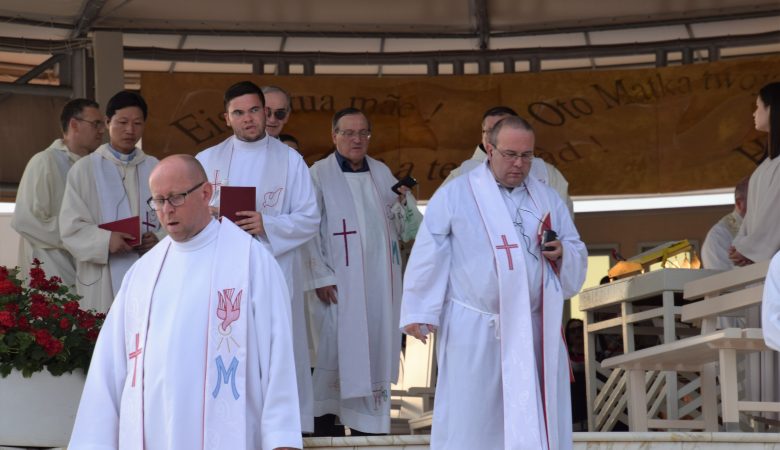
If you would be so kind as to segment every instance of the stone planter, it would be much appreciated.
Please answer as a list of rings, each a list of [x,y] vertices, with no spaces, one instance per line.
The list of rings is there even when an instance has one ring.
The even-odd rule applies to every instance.
[[[66,447],[69,441],[85,380],[83,372],[77,370],[70,374],[54,377],[47,371],[37,372],[30,378],[23,378],[20,372],[14,370],[5,378],[0,377],[0,442],[0,446],[41,447]]]

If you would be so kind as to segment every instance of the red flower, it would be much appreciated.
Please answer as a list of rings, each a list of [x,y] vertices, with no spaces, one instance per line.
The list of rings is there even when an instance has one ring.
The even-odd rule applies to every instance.
[[[92,328],[87,331],[86,336],[90,341],[94,342],[96,341],[99,334],[99,330]]]
[[[0,265],[0,338],[5,345],[0,345],[0,367],[23,368],[38,371],[47,369],[55,375],[77,369],[87,369],[88,362],[83,356],[92,354],[105,315],[97,316],[93,312],[82,310],[75,296],[59,277],[48,277],[37,259],[30,271],[30,281],[25,281],[17,268],[11,270]],[[33,345],[25,345],[31,341]]]
[[[96,319],[93,315],[89,314],[86,314],[80,318],[79,321],[78,326],[81,328],[85,329],[89,329],[93,327],[96,323]]]
[[[43,329],[38,329],[33,332],[37,344],[43,347],[48,356],[54,356],[60,352],[61,352],[64,347],[63,343],[57,339],[52,336],[47,330]]]
[[[8,328],[13,327],[15,323],[14,318],[12,313],[7,311],[0,311],[0,326],[3,326]]]
[[[51,311],[45,301],[33,300],[31,303],[30,312],[34,317],[47,318],[51,315]]]
[[[48,330],[42,329],[37,329],[32,331],[35,338],[36,343],[43,346],[50,341],[52,337]]]
[[[36,267],[31,268],[29,272],[31,281],[31,287],[32,285],[32,281],[36,281],[45,280],[46,276],[45,277],[45,272],[40,268],[36,266]]]
[[[46,352],[49,356],[54,356],[61,352],[64,346],[62,342],[56,339],[51,339],[47,345],[44,348]]]
[[[11,280],[7,279],[3,279],[0,283],[0,295],[7,295],[18,294],[22,292],[22,288],[14,284]]]
[[[19,316],[17,319],[17,324],[16,324],[20,331],[29,331],[31,328],[30,324],[26,316]]]
[[[65,303],[63,307],[65,313],[72,315],[76,314],[79,309],[79,305],[78,302],[74,301],[70,301],[66,303]]]

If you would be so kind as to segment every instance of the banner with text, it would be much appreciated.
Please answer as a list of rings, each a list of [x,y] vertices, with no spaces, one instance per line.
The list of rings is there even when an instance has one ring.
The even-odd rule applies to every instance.
[[[250,79],[259,85],[275,84],[291,92],[292,115],[284,131],[300,140],[302,153],[310,164],[333,151],[330,124],[334,112],[349,105],[363,110],[373,123],[369,154],[386,162],[399,178],[411,173],[420,183],[420,197],[428,198],[452,169],[471,156],[480,138],[482,113],[495,105],[508,105],[532,123],[536,132],[536,154],[557,167],[569,181],[571,195],[591,195],[655,193],[730,187],[754,169],[764,152],[765,135],[754,130],[752,115],[758,90],[768,82],[780,80],[780,57],[764,57],[652,69],[555,72],[431,77],[307,76],[268,76],[170,73],[144,73],[141,79],[142,93],[149,104],[149,118],[144,136],[144,150],[159,157],[177,153],[195,153],[228,137],[231,133],[224,120],[223,93],[234,82]]]

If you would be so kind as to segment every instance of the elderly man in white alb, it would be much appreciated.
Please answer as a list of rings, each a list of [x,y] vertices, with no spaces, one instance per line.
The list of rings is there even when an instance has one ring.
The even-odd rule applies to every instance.
[[[149,196],[148,177],[158,161],[155,157],[148,155],[136,146],[142,137],[148,112],[147,104],[140,94],[122,90],[108,101],[106,108],[109,142],[100,146],[95,152],[75,163],[69,172],[59,217],[60,232],[64,246],[73,256],[76,262],[77,274],[76,286],[78,294],[83,296],[82,306],[104,312],[108,310],[119,289],[124,274],[139,257],[154,246],[162,235],[156,215],[143,201]],[[132,234],[101,229],[99,225],[139,215],[141,226],[141,243],[131,247]]]
[[[505,106],[497,106],[487,110],[483,115],[482,122],[482,139],[471,158],[463,162],[459,167],[452,170],[446,179],[442,183],[442,187],[458,176],[464,174],[480,165],[487,157],[487,140],[490,132],[498,121],[510,116],[518,116],[514,110]],[[561,197],[569,211],[573,216],[573,204],[568,194],[568,182],[557,168],[540,158],[533,158],[530,170],[530,175],[542,183],[552,187]]]
[[[732,270],[735,266],[729,257],[729,251],[733,241],[739,230],[747,210],[748,187],[750,176],[745,177],[736,185],[734,194],[735,198],[734,205],[734,210],[720,219],[708,232],[703,244],[701,252],[703,265],[704,269],[725,270]]]
[[[19,264],[23,274],[28,274],[33,259],[37,259],[43,263],[43,268],[49,276],[59,276],[65,285],[76,286],[76,268],[72,255],[65,249],[60,236],[59,215],[68,172],[75,162],[94,151],[102,142],[105,129],[105,121],[97,103],[88,99],[80,98],[69,101],[63,108],[60,118],[63,135],[61,139],[56,139],[48,148],[32,157],[26,167],[18,188],[14,213],[11,225],[21,236],[19,251]]]
[[[407,187],[401,186],[397,195],[391,188],[398,182],[385,164],[367,155],[371,133],[370,121],[360,110],[345,107],[333,116],[331,137],[337,150],[311,168],[322,216],[319,236],[307,244],[308,264],[311,274],[308,289],[314,289],[320,302],[309,305],[318,319],[319,344],[313,378],[315,399],[316,435],[344,435],[344,430],[335,427],[335,417],[351,429],[352,435],[390,433],[390,387],[398,377],[401,337],[398,327],[401,296],[401,256],[398,239],[410,240],[419,226],[421,216]]]
[[[213,190],[201,165],[189,155],[174,155],[162,160],[150,176],[150,204],[169,235],[130,268],[99,336],[68,449],[72,450],[135,449],[187,450],[207,448],[225,450],[302,448],[286,281],[275,259],[262,245],[227,219],[218,222],[211,217],[209,205]]]
[[[235,84],[227,89],[224,99],[226,123],[233,129],[233,135],[221,143],[198,154],[197,158],[203,165],[215,190],[212,206],[220,205],[220,186],[235,186],[256,187],[256,201],[254,210],[239,211],[236,224],[260,242],[275,256],[285,275],[290,290],[296,364],[302,427],[305,433],[313,431],[313,400],[307,332],[303,302],[303,279],[299,249],[318,232],[320,219],[316,198],[308,168],[299,153],[267,134],[264,97],[259,87],[247,80]]]
[[[529,175],[534,148],[534,134],[529,124],[519,117],[508,117],[497,123],[489,135],[486,162],[440,189],[430,201],[406,270],[400,325],[406,333],[426,342],[428,331],[438,328],[438,373],[431,442],[431,449],[572,449],[569,362],[561,328],[564,299],[576,294],[584,283],[588,254],[558,193]]]

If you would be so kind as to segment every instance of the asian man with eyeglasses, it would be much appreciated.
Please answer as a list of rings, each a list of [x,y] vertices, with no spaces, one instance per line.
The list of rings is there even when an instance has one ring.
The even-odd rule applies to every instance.
[[[76,290],[83,297],[82,306],[104,312],[108,310],[119,289],[125,273],[139,257],[153,247],[164,234],[154,213],[145,202],[149,195],[148,181],[149,175],[158,162],[157,158],[147,154],[137,146],[143,135],[148,112],[147,104],[140,94],[129,91],[120,91],[109,100],[106,107],[106,126],[109,136],[109,142],[100,146],[95,152],[75,163],[68,175],[59,221],[61,237],[65,246],[75,258],[77,271]],[[126,219],[137,219],[138,229],[123,231],[110,231],[100,226]]]

